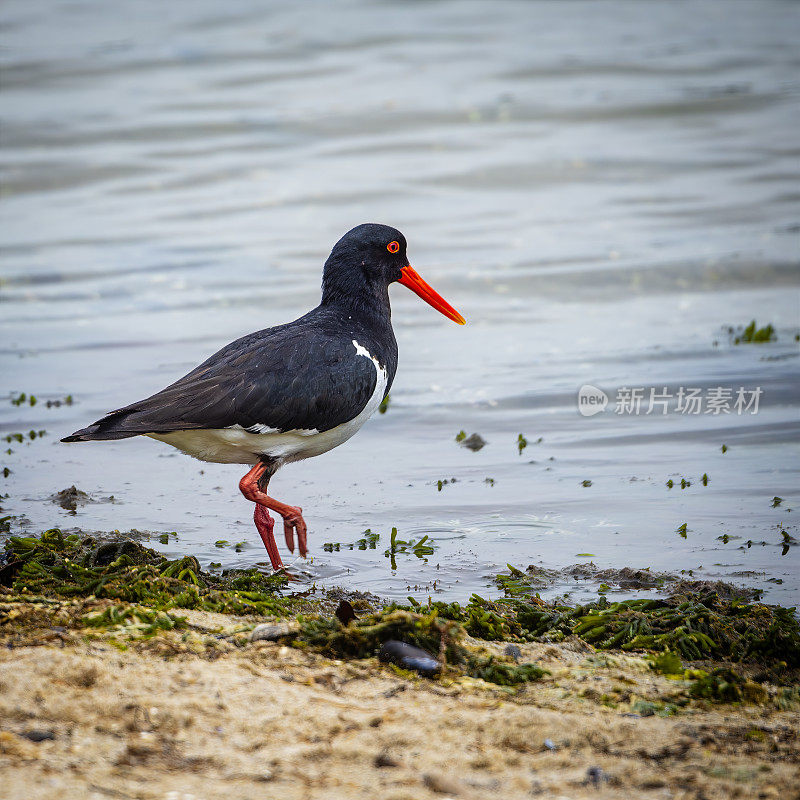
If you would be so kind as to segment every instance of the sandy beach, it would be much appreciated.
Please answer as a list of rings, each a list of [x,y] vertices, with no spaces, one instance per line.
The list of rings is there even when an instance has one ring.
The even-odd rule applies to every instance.
[[[800,779],[799,708],[781,710],[778,688],[746,682],[743,702],[728,704],[689,698],[688,682],[659,675],[641,655],[598,651],[576,638],[557,644],[520,644],[521,657],[549,671],[540,681],[511,688],[457,676],[429,680],[371,659],[342,661],[272,641],[249,642],[256,620],[198,611],[184,611],[187,627],[143,639],[137,626],[120,626],[107,633],[80,626],[79,620],[110,605],[110,601],[87,599],[68,601],[0,602],[3,647],[0,653],[0,766],[7,800],[47,798],[128,798],[182,800],[206,798],[390,798],[394,800],[453,797],[558,798],[796,798]],[[501,654],[505,643],[470,642]]]

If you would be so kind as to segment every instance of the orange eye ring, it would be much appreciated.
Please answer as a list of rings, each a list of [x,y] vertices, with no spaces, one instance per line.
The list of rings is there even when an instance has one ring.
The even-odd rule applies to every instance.
[[[398,252],[400,248],[398,241],[393,241],[387,244],[387,249],[390,253],[394,254]]]

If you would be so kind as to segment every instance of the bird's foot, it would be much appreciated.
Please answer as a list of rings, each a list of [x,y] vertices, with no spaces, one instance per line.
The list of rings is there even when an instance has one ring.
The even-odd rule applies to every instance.
[[[275,511],[283,517],[286,546],[294,553],[294,534],[296,530],[300,554],[307,557],[307,527],[302,515],[302,508],[288,505],[266,495],[267,481],[270,476],[269,464],[261,460],[240,480],[239,487],[243,495],[249,500],[256,503],[256,510],[254,516],[255,523],[270,556],[273,568],[278,569],[283,567],[273,535],[274,520],[270,516],[267,509]]]
[[[302,515],[302,508],[285,505],[283,505],[279,512],[283,518],[285,539],[287,546],[292,554],[294,551],[294,532],[297,531],[298,547],[301,556],[307,557],[307,526]]]
[[[280,557],[275,539],[273,534],[274,520],[269,514],[267,507],[257,503],[256,502],[254,514],[254,522],[268,553],[273,570],[282,569],[284,565]]]

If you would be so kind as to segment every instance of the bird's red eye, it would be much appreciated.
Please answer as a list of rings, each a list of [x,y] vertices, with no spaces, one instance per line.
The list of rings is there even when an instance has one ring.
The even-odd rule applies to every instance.
[[[393,241],[386,245],[388,251],[393,254],[398,252],[400,248],[399,249],[399,244],[397,241]]]

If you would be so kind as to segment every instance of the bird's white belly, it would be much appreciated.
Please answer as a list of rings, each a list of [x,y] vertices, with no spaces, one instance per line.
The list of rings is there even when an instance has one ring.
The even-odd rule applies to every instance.
[[[354,419],[326,431],[310,430],[279,431],[271,428],[256,433],[237,425],[221,429],[190,429],[164,433],[151,433],[146,435],[171,445],[193,457],[206,462],[250,464],[256,464],[261,456],[267,456],[283,463],[300,460],[327,452],[351,438],[378,408],[384,395],[388,381],[386,369],[360,345],[354,340],[358,354],[371,358],[376,370],[376,385],[373,393],[366,405]]]

